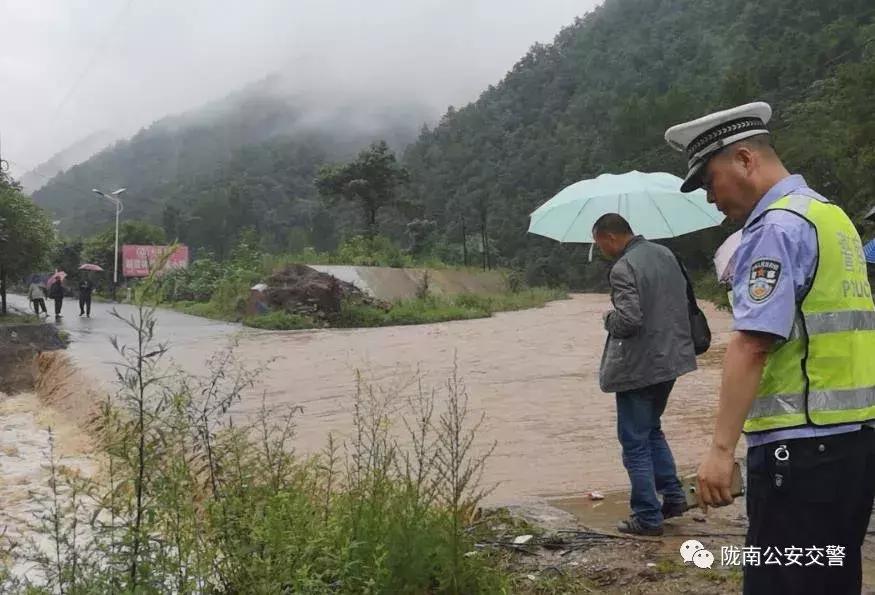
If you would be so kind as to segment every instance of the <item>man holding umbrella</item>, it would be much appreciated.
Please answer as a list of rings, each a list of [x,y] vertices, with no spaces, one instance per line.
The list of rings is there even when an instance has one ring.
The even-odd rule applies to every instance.
[[[607,338],[599,372],[600,386],[604,392],[616,393],[618,438],[621,444],[623,463],[630,477],[632,517],[619,523],[619,531],[644,535],[662,535],[664,519],[679,516],[687,509],[686,499],[677,476],[673,456],[661,428],[661,419],[676,378],[696,369],[695,355],[706,350],[711,336],[680,263],[668,248],[648,241],[678,236],[719,225],[725,217],[706,201],[705,192],[684,194],[679,191],[680,179],[668,173],[633,171],[618,175],[607,173],[569,185],[531,214],[529,232],[564,242],[596,243],[604,254],[614,261],[609,273],[613,309],[604,319]]]
[[[661,428],[661,418],[677,378],[696,369],[695,351],[691,333],[686,279],[678,260],[669,249],[634,235],[629,223],[619,214],[609,213],[600,217],[593,226],[593,238],[603,253],[614,262],[609,273],[613,309],[604,316],[604,326],[608,333],[599,373],[600,386],[604,392],[616,393],[617,433],[622,449],[622,459],[631,483],[630,505],[632,516],[618,525],[619,532],[653,536],[663,535],[663,519],[679,516],[687,510],[686,499],[678,477],[672,452]],[[657,494],[664,496],[661,503]]]
[[[92,295],[94,288],[92,281],[85,276],[80,282],[78,287],[79,297],[80,317],[84,315],[90,318]]]
[[[59,321],[62,317],[61,313],[64,295],[64,291],[63,282],[66,276],[65,272],[56,270],[54,274],[50,276],[47,282],[48,288],[48,297],[53,300],[54,304],[55,319]]]
[[[98,272],[103,270],[99,265],[91,264],[84,264],[79,267],[79,271],[85,271],[86,275],[82,277],[78,287],[79,293],[79,297],[80,317],[84,315],[90,318],[92,295],[94,288],[94,284],[87,275],[87,272]]]
[[[714,434],[709,453],[698,469],[698,493],[704,505],[725,505],[732,501],[730,486],[736,444],[743,430],[748,442],[747,545],[763,552],[778,552],[777,563],[744,566],[744,593],[859,593],[861,589],[861,553],[875,494],[875,433],[867,424],[875,419],[875,369],[870,358],[875,349],[875,311],[859,234],[845,212],[809,187],[800,175],[790,175],[769,142],[770,105],[758,101],[669,128],[664,137],[672,147],[686,152],[689,170],[681,190],[706,189],[710,201],[730,218],[745,225],[736,255],[732,294],[734,327],[726,352]],[[782,557],[791,549],[803,552],[803,565]],[[826,564],[824,556],[830,551],[842,564]]]

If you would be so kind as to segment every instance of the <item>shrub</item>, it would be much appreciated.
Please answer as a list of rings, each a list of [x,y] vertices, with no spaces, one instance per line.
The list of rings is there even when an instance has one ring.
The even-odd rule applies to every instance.
[[[353,432],[342,448],[330,434],[323,452],[315,457],[296,457],[292,448],[298,408],[270,409],[264,404],[248,425],[232,424],[228,411],[256,383],[258,373],[239,366],[231,349],[215,354],[204,377],[182,376],[169,380],[160,365],[168,350],[155,342],[155,313],[141,302],[132,318],[119,317],[137,337],[133,347],[117,341],[119,393],[102,407],[95,435],[106,470],[91,480],[64,473],[49,442],[50,494],[39,502],[38,524],[41,539],[12,553],[27,560],[41,584],[19,581],[0,571],[0,588],[4,592],[53,593],[507,593],[509,582],[500,569],[501,558],[488,552],[470,558],[474,537],[466,529],[487,490],[477,484],[493,446],[478,454],[471,448],[484,417],[471,418],[467,393],[455,368],[442,394],[423,388],[407,399],[374,389],[358,377],[353,402]],[[391,434],[401,418],[404,437]]]
[[[731,288],[727,285],[719,282],[713,272],[709,271],[694,275],[693,279],[694,289],[697,300],[705,300],[710,301],[720,310],[731,310],[728,294]]]
[[[215,292],[218,285],[224,274],[220,264],[209,258],[204,258],[193,261],[187,269],[175,269],[164,276],[161,281],[162,295],[163,300],[170,301],[193,301],[204,302],[209,300]]]
[[[345,300],[341,305],[340,313],[330,321],[333,326],[340,328],[366,328],[384,326],[386,323],[386,313],[381,309],[352,300]]]
[[[332,260],[334,264],[342,264],[360,266],[377,266],[398,267],[413,266],[413,260],[388,238],[378,235],[376,236],[356,236],[349,239],[339,246]]]
[[[290,313],[283,311],[274,311],[266,314],[244,318],[243,324],[250,327],[271,330],[295,330],[310,329],[317,326],[316,322],[308,317]]]

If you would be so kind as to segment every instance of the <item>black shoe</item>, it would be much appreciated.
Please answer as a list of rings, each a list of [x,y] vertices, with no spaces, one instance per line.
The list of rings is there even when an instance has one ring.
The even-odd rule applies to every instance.
[[[647,536],[662,536],[664,531],[662,526],[657,526],[653,527],[643,525],[636,517],[632,516],[627,520],[619,522],[617,527],[619,532],[636,535]]]
[[[664,519],[668,519],[682,516],[686,512],[691,508],[685,501],[681,502],[666,502],[663,504],[661,509]]]

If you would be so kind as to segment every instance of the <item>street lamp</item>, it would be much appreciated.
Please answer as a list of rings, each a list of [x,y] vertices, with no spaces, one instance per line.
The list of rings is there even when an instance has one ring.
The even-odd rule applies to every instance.
[[[93,189],[93,192],[105,198],[114,204],[116,208],[115,235],[115,244],[113,270],[114,270],[113,281],[113,290],[112,288],[113,299],[115,299],[116,289],[118,281],[118,261],[119,221],[119,216],[123,209],[123,205],[119,196],[126,191],[126,188],[120,188],[109,194],[107,194],[97,189]]]

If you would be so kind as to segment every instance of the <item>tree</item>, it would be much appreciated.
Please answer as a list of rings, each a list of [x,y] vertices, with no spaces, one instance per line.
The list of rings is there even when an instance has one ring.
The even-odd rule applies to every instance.
[[[2,184],[0,188],[0,314],[7,314],[6,292],[8,279],[22,277],[46,265],[55,241],[53,227],[46,213],[10,184]]]
[[[532,211],[567,185],[605,173],[620,173],[631,170],[685,173],[685,160],[666,145],[662,134],[670,125],[749,101],[766,100],[775,108],[771,129],[780,154],[790,168],[806,175],[806,181],[857,217],[869,210],[875,191],[875,110],[870,93],[875,80],[875,17],[870,0],[774,0],[758,3],[736,0],[610,0],[559,33],[553,44],[535,46],[497,85],[487,88],[474,103],[448,112],[433,129],[423,129],[417,142],[407,148],[402,163],[411,175],[404,193],[420,205],[420,216],[438,221],[439,243],[458,242],[461,218],[482,248],[484,266],[509,265],[532,271],[532,277],[556,277],[560,272],[571,283],[571,271],[589,290],[600,280],[594,263],[581,266],[576,253],[539,244],[525,232]],[[683,259],[707,271],[714,248],[731,230],[725,225],[712,234],[703,231],[679,243]]]
[[[0,161],[0,191],[7,189],[21,192],[22,188],[20,182],[10,176],[4,169],[4,161]]]
[[[83,262],[82,255],[83,243],[81,239],[75,239],[59,238],[50,257],[52,268],[67,272],[67,283],[73,286],[77,286],[84,272],[79,271],[79,267]]]
[[[408,180],[407,170],[401,167],[385,141],[379,141],[371,145],[369,149],[361,151],[355,160],[342,165],[324,166],[320,169],[315,184],[321,196],[330,201],[340,199],[358,202],[363,209],[369,234],[375,233],[378,213],[381,208],[395,203],[398,186]]]
[[[113,271],[113,254],[115,238],[115,227],[109,227],[105,231],[86,239],[82,249],[82,258],[90,263],[98,264],[107,271]],[[165,241],[165,234],[161,228],[151,224],[140,221],[125,221],[119,227],[119,250],[123,244],[150,245],[163,245]],[[120,254],[117,254],[119,270],[122,271]]]
[[[180,238],[182,214],[181,210],[176,206],[172,204],[168,204],[164,206],[162,217],[162,226],[166,237],[176,239]]]

